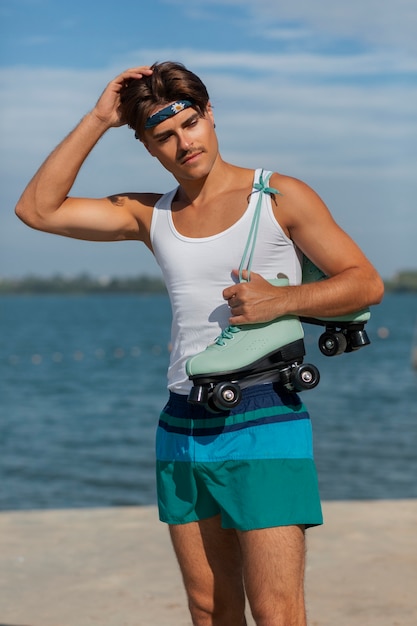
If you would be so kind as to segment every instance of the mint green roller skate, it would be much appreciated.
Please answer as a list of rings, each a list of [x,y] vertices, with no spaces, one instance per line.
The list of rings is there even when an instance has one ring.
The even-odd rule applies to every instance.
[[[264,374],[290,391],[300,391],[313,388],[318,384],[320,376],[317,368],[313,365],[302,363],[305,353],[303,328],[297,316],[288,315],[267,323],[240,326],[230,326],[224,330],[218,338],[202,352],[188,359],[185,370],[193,383],[188,399],[191,404],[203,404],[214,410],[227,410],[239,404],[241,397],[241,387],[239,383],[250,384]],[[270,281],[273,285],[280,286],[289,285],[287,278],[279,278]]]
[[[325,332],[319,337],[318,344],[320,351],[326,356],[334,356],[355,351],[362,347],[370,344],[370,340],[364,327],[370,318],[370,312],[367,308],[354,313],[342,316],[329,318],[325,317],[321,318],[300,317],[301,322],[325,327]],[[319,281],[327,278],[325,274],[311,262],[305,255],[303,259],[302,276],[302,283],[305,284]]]
[[[192,404],[204,405],[213,410],[226,410],[238,405],[241,398],[241,385],[255,384],[262,376],[279,384],[287,390],[296,392],[314,388],[320,380],[319,370],[313,365],[302,363],[305,353],[303,323],[322,325],[326,328],[319,341],[319,347],[322,353],[329,356],[352,351],[370,343],[364,327],[370,316],[367,309],[354,314],[335,318],[300,318],[290,315],[279,318],[269,323],[227,327],[217,339],[203,351],[187,360],[186,371],[193,385],[187,400]],[[279,194],[278,190],[268,186],[270,174],[263,178],[263,170],[253,192],[258,192],[259,196],[248,238],[239,269],[239,280],[242,281],[242,272],[246,258],[249,257],[246,267],[249,277],[258,229],[262,194]],[[328,278],[305,257],[303,265],[302,283],[309,283]],[[276,286],[284,286],[289,284],[287,277],[270,280]]]

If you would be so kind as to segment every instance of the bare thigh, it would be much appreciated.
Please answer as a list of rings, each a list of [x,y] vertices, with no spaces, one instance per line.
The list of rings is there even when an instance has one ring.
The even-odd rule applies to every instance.
[[[240,626],[245,624],[244,615],[245,596],[243,582],[240,545],[235,529],[222,529],[220,523],[220,516],[204,520],[181,525],[170,525],[170,533],[176,555],[179,563],[188,597],[190,609],[195,624],[235,625]]]
[[[305,545],[304,526],[284,526],[243,532],[238,531],[238,535],[241,546],[246,591],[253,615],[257,624],[273,626],[277,624],[304,626],[305,622],[304,589]]]

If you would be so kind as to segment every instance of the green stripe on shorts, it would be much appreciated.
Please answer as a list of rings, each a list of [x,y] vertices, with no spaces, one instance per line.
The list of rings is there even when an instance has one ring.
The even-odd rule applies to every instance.
[[[223,528],[235,528],[243,531],[278,526],[297,525],[313,526],[323,523],[316,470],[312,459],[256,459],[250,460],[197,463],[158,461],[157,468],[160,520],[170,524],[181,524],[208,518],[220,513]]]

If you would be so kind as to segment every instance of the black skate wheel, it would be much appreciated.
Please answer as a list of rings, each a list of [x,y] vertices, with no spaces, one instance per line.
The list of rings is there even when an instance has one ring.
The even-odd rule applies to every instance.
[[[347,344],[347,340],[344,334],[340,332],[325,332],[320,336],[318,345],[321,352],[326,356],[334,356],[342,354],[346,350]]]
[[[229,409],[234,407],[238,405],[241,400],[241,390],[238,384],[232,383],[223,382],[218,384],[214,387],[211,398],[211,401],[215,407],[221,410]]]
[[[319,382],[320,378],[319,370],[314,365],[310,364],[303,364],[294,368],[291,378],[291,382],[294,390],[298,392],[299,391],[308,390],[313,388],[317,386]]]

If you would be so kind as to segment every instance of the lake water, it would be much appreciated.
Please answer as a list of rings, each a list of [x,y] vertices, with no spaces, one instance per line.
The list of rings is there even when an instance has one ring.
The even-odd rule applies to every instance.
[[[106,296],[5,296],[0,298],[0,510],[155,504],[154,461],[154,435],[159,413],[167,397],[165,386],[170,326],[170,305],[166,295]],[[305,325],[307,354],[306,361],[316,364],[322,373],[318,388],[303,393],[303,399],[310,410],[315,434],[315,452],[323,499],[417,498],[417,370],[410,364],[417,319],[417,294],[398,295],[388,294],[381,305],[373,309],[367,328],[372,344],[358,352],[331,358],[322,356],[315,345],[321,329]]]

